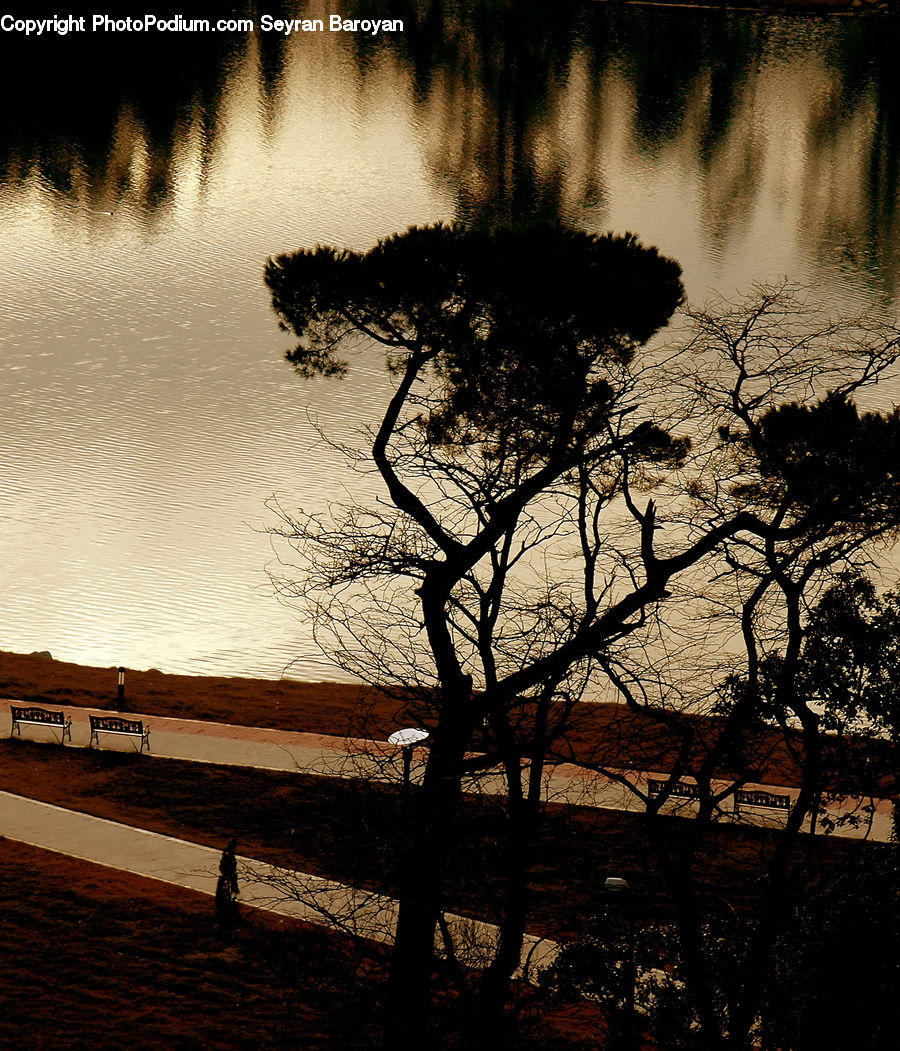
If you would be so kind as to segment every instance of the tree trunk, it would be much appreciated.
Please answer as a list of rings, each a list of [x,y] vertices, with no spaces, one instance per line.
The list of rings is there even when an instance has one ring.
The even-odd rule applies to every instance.
[[[449,857],[451,831],[460,801],[460,772],[468,739],[463,719],[442,720],[441,732],[435,734],[421,788],[412,791],[408,803],[407,829],[401,856],[398,918],[385,1007],[384,1029],[385,1047],[393,1049],[404,1047],[428,1047],[428,1025],[436,927],[442,904]]]
[[[542,784],[546,743],[546,717],[551,694],[550,690],[537,711],[535,734],[542,747],[535,749],[528,772],[528,791],[523,794],[521,761],[515,749],[506,761],[508,826],[505,860],[506,891],[504,915],[500,921],[497,951],[482,980],[479,995],[479,1012],[484,1028],[490,1032],[499,1030],[509,999],[511,978],[520,964],[529,909],[529,859],[542,812]]]
[[[687,989],[697,1015],[699,1026],[696,1036],[698,1051],[726,1051],[727,1044],[715,1004],[714,985],[703,937],[704,919],[698,904],[692,875],[694,852],[692,844],[682,843],[674,848],[660,827],[658,815],[651,815],[647,825],[648,832],[675,906],[677,926]]]
[[[504,1011],[509,1001],[510,980],[520,964],[528,909],[528,854],[532,839],[530,827],[517,827],[510,830],[510,841],[507,846],[507,869],[505,911],[499,925],[499,939],[494,957],[481,979],[478,997],[478,1011],[481,1027],[489,1034],[501,1028]]]

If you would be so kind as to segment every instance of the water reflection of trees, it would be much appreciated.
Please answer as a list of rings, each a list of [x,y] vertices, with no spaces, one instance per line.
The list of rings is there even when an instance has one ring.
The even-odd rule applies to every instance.
[[[759,207],[783,105],[793,108],[805,132],[795,157],[781,160],[803,172],[796,222],[806,251],[829,270],[844,262],[893,295],[898,201],[897,111],[900,101],[896,56],[900,33],[897,19],[792,19],[723,12],[621,8],[615,6],[406,0],[391,9],[408,27],[402,38],[357,38],[361,77],[378,49],[390,49],[407,68],[428,145],[432,175],[455,192],[458,216],[467,219],[570,218],[603,224],[604,140],[612,131],[603,109],[615,95],[629,117],[628,140],[636,163],[652,165],[674,150],[699,177],[708,249],[726,251]],[[360,17],[379,17],[375,0],[358,0],[353,11]],[[789,73],[795,62],[806,67],[806,77]],[[579,91],[589,92],[587,119]]]
[[[692,126],[698,160],[708,163],[730,127],[736,107],[735,102],[751,70],[756,68],[765,42],[767,21],[746,17],[712,16],[706,11],[624,11],[620,9],[608,12],[593,22],[593,46],[599,50],[606,46],[615,52],[627,74],[634,93],[634,135],[639,150],[651,154],[680,137],[686,127]],[[690,105],[699,95],[700,107]]]
[[[364,75],[370,53],[389,46],[408,67],[431,147],[431,162],[436,177],[455,186],[460,214],[466,218],[558,218],[567,198],[567,182],[592,159],[600,167],[601,139],[606,127],[600,107],[607,82],[622,74],[634,99],[631,136],[636,151],[650,159],[690,126],[697,158],[709,158],[730,122],[744,72],[756,62],[758,24],[746,19],[709,24],[709,17],[692,11],[648,12],[562,4],[524,3],[456,3],[439,0],[408,0],[392,8],[407,24],[399,47],[395,38],[358,38],[359,66]],[[580,138],[562,143],[553,125],[569,123],[579,104],[572,85],[579,67],[586,69],[595,119],[583,123]],[[358,0],[354,12],[362,17],[377,17],[377,2]],[[689,104],[699,93],[703,98],[703,114]]]
[[[800,171],[796,223],[807,252],[825,267],[861,271],[891,295],[898,259],[898,135],[900,22],[895,19],[785,19],[726,13],[507,0],[394,0],[389,16],[405,20],[403,35],[340,34],[337,41],[254,33],[249,68],[255,68],[261,125],[276,130],[280,112],[303,101],[290,98],[284,72],[293,47],[346,47],[352,49],[359,89],[365,93],[371,71],[387,69],[408,87],[432,178],[452,196],[457,217],[470,221],[560,219],[603,227],[612,139],[623,143],[635,168],[683,163],[685,179],[698,179],[707,249],[726,252],[750,220],[766,191],[772,135],[784,111],[791,108],[804,133],[793,165]],[[165,44],[136,35],[78,40],[51,38],[27,42],[0,69],[0,84],[10,100],[0,131],[0,183],[16,183],[35,175],[49,188],[98,210],[113,210],[125,200],[152,215],[171,200],[180,152],[189,140],[203,170],[211,165],[230,75],[246,60],[249,40],[234,34],[167,34]],[[328,16],[315,2],[277,0],[266,7],[274,17]],[[380,0],[349,0],[345,17],[386,17]]]
[[[804,135],[795,156],[781,160],[801,173],[796,229],[807,252],[822,266],[865,271],[869,280],[891,298],[896,291],[898,198],[898,116],[900,77],[895,57],[900,39],[900,23],[895,19],[797,19],[700,12],[640,12],[609,12],[635,89],[635,142],[648,154],[680,141],[704,173],[703,190],[707,227],[715,247],[725,248],[757,207],[780,121],[792,113]],[[792,188],[784,184],[779,190],[787,197]]]
[[[819,188],[820,207],[810,207],[803,219],[824,262],[866,271],[887,297],[894,297],[900,256],[900,202],[897,195],[900,184],[900,74],[896,59],[900,42],[900,19],[848,20],[838,33],[832,30],[825,53],[834,76],[827,97],[810,124],[810,158],[820,173],[829,166],[844,177],[837,179],[832,193]]]
[[[116,34],[114,38],[88,33],[81,37],[48,35],[37,38],[6,38],[0,71],[0,90],[8,101],[0,131],[0,183],[15,184],[34,177],[50,190],[95,210],[113,210],[124,201],[152,216],[171,196],[178,152],[186,137],[198,136],[201,154],[208,154],[215,138],[224,80],[243,41],[229,34],[167,33],[164,38],[135,33]]]
[[[355,38],[360,59],[386,45],[392,48],[410,73],[421,125],[426,131],[432,175],[455,194],[457,215],[464,220],[522,221],[539,218],[556,220],[564,209],[570,155],[553,129],[554,118],[564,103],[567,77],[582,33],[578,5],[480,0],[467,4],[443,0],[403,0],[391,6],[391,16],[403,18],[406,31],[401,38]],[[357,17],[379,17],[378,0],[359,0],[354,6]]]

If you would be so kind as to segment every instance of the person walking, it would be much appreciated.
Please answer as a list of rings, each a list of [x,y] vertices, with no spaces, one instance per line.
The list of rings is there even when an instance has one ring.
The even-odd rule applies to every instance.
[[[220,926],[225,931],[231,930],[236,925],[238,917],[238,910],[237,897],[239,893],[236,853],[237,842],[236,838],[232,838],[222,853],[219,865],[220,874],[217,883],[215,898],[216,910]]]

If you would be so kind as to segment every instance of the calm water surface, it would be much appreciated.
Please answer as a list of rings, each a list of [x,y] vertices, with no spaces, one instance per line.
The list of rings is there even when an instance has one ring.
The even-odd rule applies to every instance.
[[[1,81],[10,109],[0,136],[0,283],[6,318],[0,338],[0,543],[0,649],[49,649],[61,659],[178,671],[277,676],[294,660],[290,675],[315,678],[341,677],[315,652],[307,627],[273,597],[266,573],[275,557],[265,530],[275,523],[265,501],[314,510],[332,498],[373,496],[375,484],[350,473],[317,438],[314,421],[344,439],[380,411],[388,386],[376,357],[345,384],[303,384],[281,360],[288,342],[274,323],[260,275],[267,255],[320,242],[362,249],[410,224],[475,218],[563,218],[599,232],[631,230],[681,262],[692,300],[790,274],[836,308],[895,316],[898,304],[898,20],[775,18],[575,4],[549,12],[528,5],[404,3],[390,10],[405,21],[404,34],[376,39],[329,33],[292,36],[215,34],[187,39],[0,39]],[[324,6],[282,4],[287,15],[328,16]],[[37,87],[22,75],[37,66],[50,71]],[[879,394],[883,407],[896,401],[896,388]]]

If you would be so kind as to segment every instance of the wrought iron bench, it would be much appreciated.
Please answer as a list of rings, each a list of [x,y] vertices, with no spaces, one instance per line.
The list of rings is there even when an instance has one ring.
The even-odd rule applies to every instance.
[[[695,783],[679,780],[670,786],[669,795],[673,797],[695,800],[699,800],[701,796],[699,786]],[[648,784],[649,796],[659,795],[665,790],[668,780],[650,778]]]
[[[747,806],[778,810],[789,812],[791,808],[791,797],[789,793],[760,790],[739,789],[734,795],[734,811],[737,816],[742,806]],[[692,799],[700,799],[700,790],[696,784],[681,780],[672,785],[669,793],[673,797]],[[660,795],[668,782],[650,778],[649,783],[649,796]]]
[[[736,814],[741,806],[750,806],[771,809],[782,810],[789,813],[791,807],[791,797],[789,793],[773,792],[762,790],[751,790],[741,789],[736,792],[734,805]]]
[[[106,733],[141,738],[140,752],[146,747],[149,752],[149,727],[145,730],[141,720],[129,720],[116,716],[100,716],[90,715],[91,734],[89,743],[92,748],[96,740],[99,748],[99,733]]]
[[[71,718],[61,711],[53,711],[35,707],[22,708],[11,705],[12,723],[10,737],[17,731],[20,738],[22,725],[48,726],[61,731],[60,743],[64,744],[67,736],[71,744]]]

